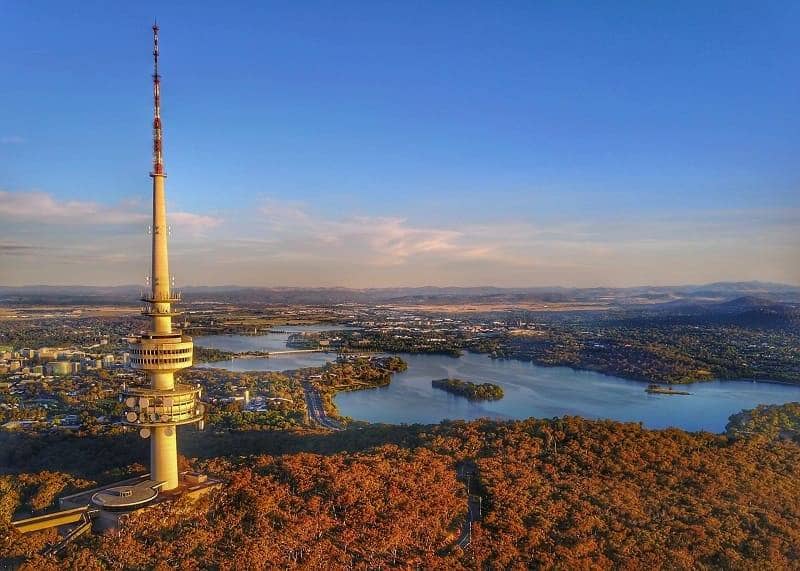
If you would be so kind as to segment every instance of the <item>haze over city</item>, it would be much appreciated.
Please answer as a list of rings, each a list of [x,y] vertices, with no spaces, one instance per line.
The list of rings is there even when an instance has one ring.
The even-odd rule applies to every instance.
[[[210,3],[138,3],[111,10],[99,2],[30,4],[17,2],[3,6],[2,60],[0,67],[7,82],[0,99],[7,112],[0,128],[0,284],[142,284],[148,267],[149,181],[147,177],[150,111],[148,26],[155,15],[168,34],[163,41],[165,139],[174,273],[179,284],[216,285],[384,287],[422,285],[575,286],[703,283],[726,280],[761,280],[798,284],[798,140],[796,3],[681,2],[652,6],[624,3],[594,9],[554,3],[470,4],[252,4],[229,10]]]

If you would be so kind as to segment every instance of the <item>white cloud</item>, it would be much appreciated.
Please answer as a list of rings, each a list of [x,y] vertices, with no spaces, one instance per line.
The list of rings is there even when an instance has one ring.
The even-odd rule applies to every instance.
[[[455,230],[417,227],[409,223],[406,219],[395,217],[352,217],[339,220],[313,216],[299,203],[282,203],[273,199],[266,199],[258,210],[264,218],[264,231],[278,236],[282,241],[282,245],[295,251],[308,249],[317,250],[324,248],[328,255],[339,253],[349,256],[357,256],[358,261],[380,266],[404,264],[409,258],[447,253],[458,255],[463,248],[459,245],[463,233]]]
[[[143,204],[126,201],[113,205],[107,205],[91,201],[59,200],[50,194],[38,191],[22,191],[16,192],[0,191],[0,219],[15,222],[35,222],[46,225],[65,224],[82,226],[109,225],[147,224],[151,219],[151,215],[143,209]],[[221,224],[222,220],[218,217],[185,212],[171,212],[169,216],[170,222],[177,227],[186,229],[191,234],[196,235]]]
[[[229,247],[226,265],[257,264],[266,279],[275,279],[268,269],[305,276],[311,268],[335,268],[317,279],[330,280],[331,271],[340,276],[338,283],[361,285],[412,283],[456,284],[460,283],[606,285],[711,281],[733,277],[797,281],[797,272],[789,269],[784,254],[800,244],[795,229],[800,221],[800,212],[785,209],[756,211],[690,211],[681,216],[655,216],[632,219],[589,219],[541,222],[521,219],[450,227],[417,225],[408,219],[390,216],[363,216],[338,219],[312,213],[299,202],[285,203],[269,199],[258,212],[263,222],[247,237],[254,243],[238,242],[236,248]],[[770,258],[758,252],[772,251]]]
[[[176,227],[186,229],[191,235],[201,235],[206,231],[219,226],[223,223],[222,219],[214,216],[196,214],[188,212],[177,211],[168,213],[168,218]]]
[[[281,201],[270,198],[265,198],[260,201],[259,212],[263,217],[265,223],[276,229],[296,227],[297,226],[308,226],[311,222],[311,218],[306,212],[302,203]]]
[[[299,202],[265,199],[250,209],[231,213],[228,221],[207,213],[169,212],[169,218],[176,230],[172,243],[172,264],[180,282],[200,284],[237,283],[244,285],[342,285],[356,287],[404,285],[619,285],[715,281],[719,279],[759,279],[800,282],[794,259],[800,246],[800,211],[790,210],[688,212],[682,217],[657,217],[616,220],[605,218],[542,222],[522,219],[455,225],[444,212],[441,225],[425,225],[394,215],[350,216],[338,217],[316,212]],[[148,268],[149,242],[144,230],[150,219],[147,203],[120,203],[110,206],[88,201],[64,201],[42,192],[0,192],[0,227],[7,231],[0,242],[0,254],[14,273],[0,276],[0,281],[38,282],[137,283]],[[36,221],[36,224],[5,224],[7,220]]]
[[[0,218],[13,221],[72,224],[118,224],[139,223],[147,221],[147,214],[133,210],[123,205],[108,206],[93,202],[68,200],[61,202],[48,193],[36,191],[18,192],[0,191]]]

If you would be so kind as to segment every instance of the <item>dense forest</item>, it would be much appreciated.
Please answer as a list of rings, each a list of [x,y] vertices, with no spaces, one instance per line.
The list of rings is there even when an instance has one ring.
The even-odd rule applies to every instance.
[[[35,555],[52,534],[21,537],[1,524],[0,551],[27,559],[27,569],[220,568],[263,569],[281,567],[368,569],[394,567],[522,569],[527,568],[793,568],[800,557],[800,446],[790,440],[725,436],[669,430],[651,431],[637,424],[567,418],[549,420],[452,422],[434,426],[375,426],[333,434],[254,432],[213,435],[185,434],[187,463],[227,480],[227,487],[193,504],[177,501],[165,512],[141,512],[118,534],[81,538],[56,562]],[[9,472],[27,464],[31,453],[50,458],[64,473],[15,474],[2,477],[4,522],[14,509],[39,509],[63,489],[90,485],[81,479],[106,479],[114,459],[96,459],[102,446],[119,447],[118,435],[102,445],[102,437],[18,444],[29,451],[4,454],[2,470]],[[456,476],[460,462],[473,463],[484,508],[483,520],[474,525],[471,544],[464,550],[453,545],[466,510],[466,490]],[[75,442],[73,456],[65,449]]]

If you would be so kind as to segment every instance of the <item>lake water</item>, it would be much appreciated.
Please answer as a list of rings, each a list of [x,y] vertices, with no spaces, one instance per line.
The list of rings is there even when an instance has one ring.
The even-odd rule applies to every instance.
[[[286,344],[290,335],[299,332],[314,332],[350,329],[345,327],[333,325],[288,326],[276,327],[282,333],[270,333],[263,335],[252,336],[240,335],[218,335],[194,337],[194,343],[198,346],[233,352],[262,351],[281,351],[289,349]],[[304,353],[285,355],[276,355],[270,358],[237,358],[230,361],[198,364],[197,367],[212,368],[223,368],[233,371],[281,371],[309,367],[319,367],[336,358],[335,354],[318,352],[320,353]]]
[[[716,381],[692,384],[681,388],[693,393],[687,396],[653,395],[645,392],[646,384],[599,373],[575,370],[564,367],[543,367],[516,360],[493,360],[484,354],[466,353],[460,358],[437,355],[399,354],[408,364],[408,370],[394,375],[388,387],[340,393],[334,398],[340,413],[358,420],[388,423],[437,423],[444,419],[471,419],[486,417],[502,419],[547,418],[568,415],[639,422],[650,428],[679,427],[688,430],[723,431],[730,415],[759,404],[776,404],[800,400],[800,386],[742,381]],[[321,365],[333,358],[333,354],[311,353],[267,359],[239,359],[204,365],[237,371],[254,370],[280,370]],[[431,386],[431,380],[452,377],[475,382],[492,382],[502,386],[506,396],[499,401],[474,403]],[[284,349],[288,334],[271,334],[257,337],[237,336],[214,336],[195,338],[198,345],[233,351]],[[304,326],[295,330],[331,330],[329,325],[313,329]]]

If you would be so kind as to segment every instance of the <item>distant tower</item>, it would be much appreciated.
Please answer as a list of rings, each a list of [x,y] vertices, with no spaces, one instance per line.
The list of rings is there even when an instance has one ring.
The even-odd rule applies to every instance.
[[[151,329],[136,336],[131,340],[130,363],[133,368],[145,371],[151,387],[128,387],[123,389],[123,396],[126,407],[125,424],[139,428],[140,436],[151,439],[151,466],[150,481],[163,482],[161,490],[170,490],[179,487],[176,429],[177,425],[198,423],[203,420],[204,409],[199,400],[200,390],[197,386],[175,383],[174,372],[192,366],[193,340],[172,327],[172,317],[180,314],[172,309],[172,304],[180,301],[180,294],[172,289],[168,266],[168,229],[166,216],[165,177],[162,149],[162,125],[160,113],[160,76],[158,70],[159,47],[158,42],[158,25],[153,25],[154,57],[153,91],[154,101],[153,138],[153,165],[151,175],[153,181],[152,262],[151,290],[140,299],[147,304],[141,312],[151,318]]]

